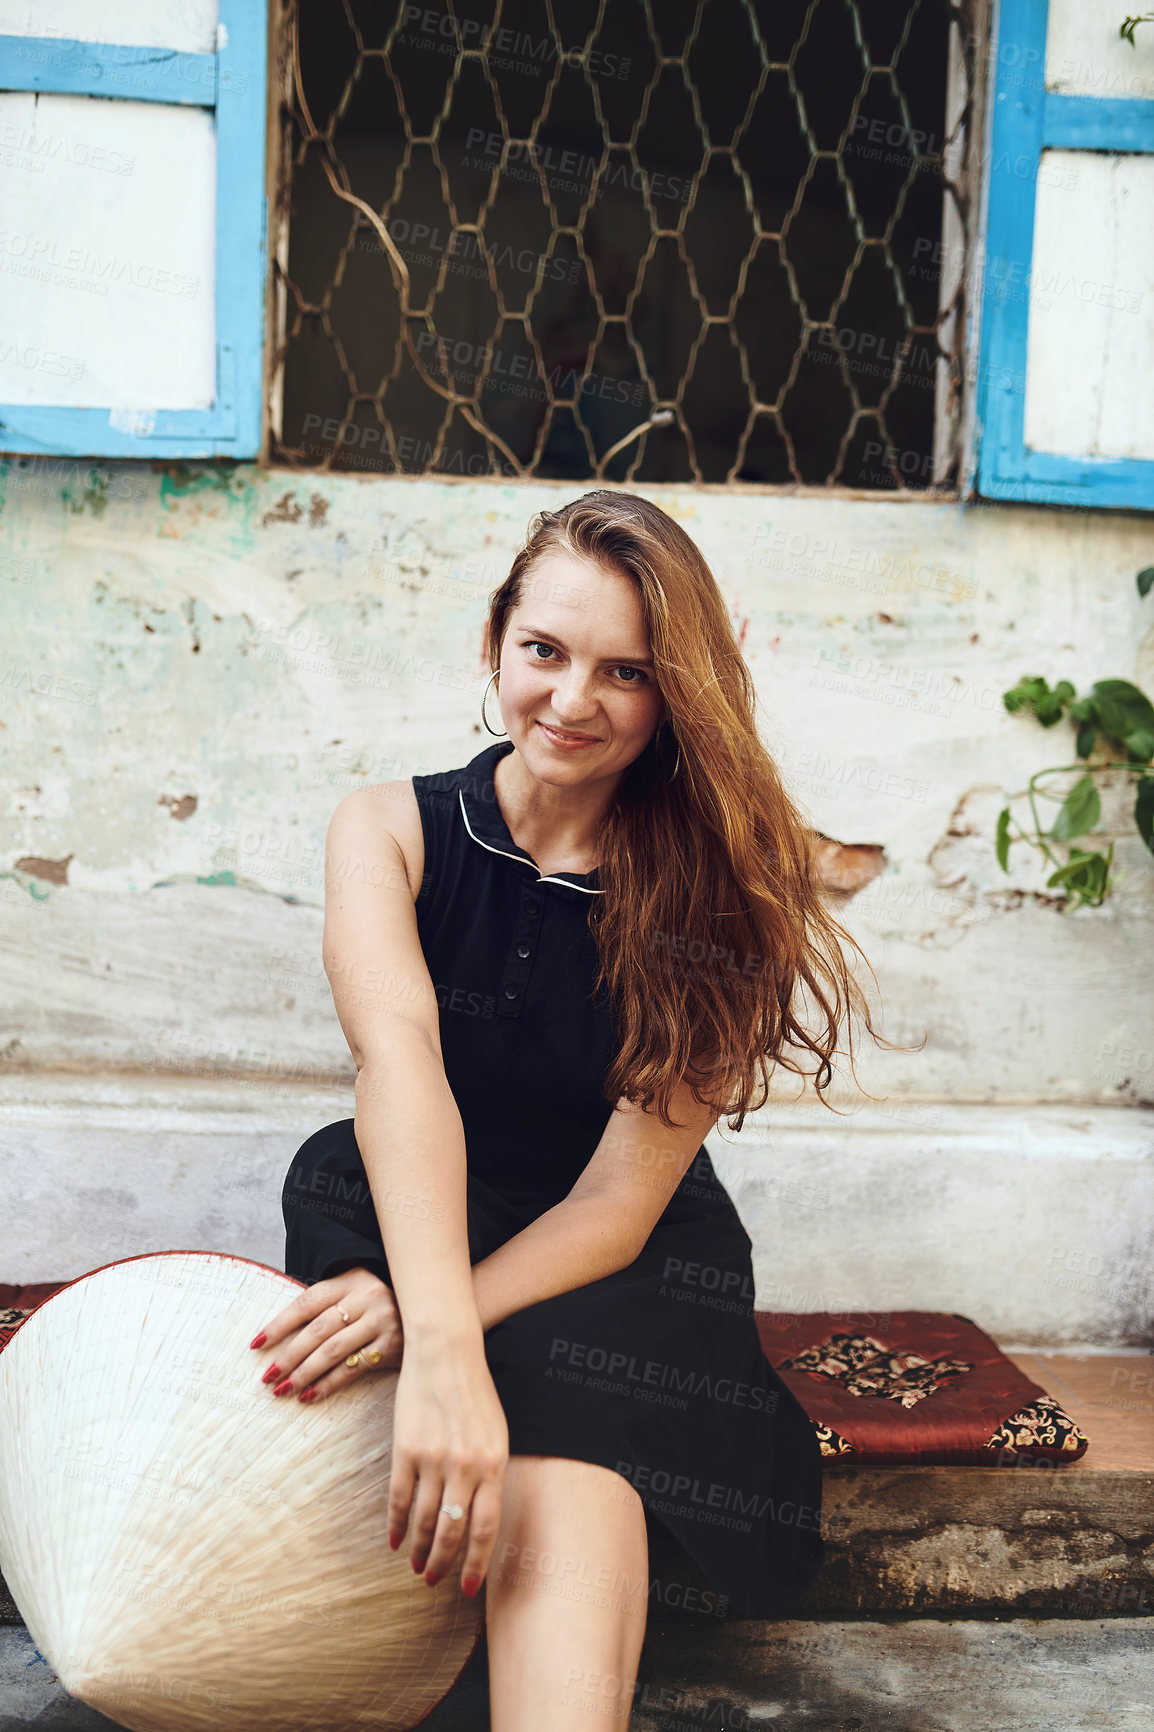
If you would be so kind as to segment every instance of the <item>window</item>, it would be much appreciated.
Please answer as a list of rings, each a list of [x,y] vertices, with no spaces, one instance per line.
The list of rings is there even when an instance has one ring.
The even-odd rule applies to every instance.
[[[990,497],[1097,506],[1154,508],[1154,59],[1148,34],[1137,51],[1118,36],[1125,7],[1093,0],[1002,0],[996,46],[978,407],[980,422],[977,490]]]
[[[0,0],[0,115],[5,191],[0,227],[0,449],[73,456],[255,456],[260,449],[265,247],[266,14],[261,0],[207,0],[158,5],[147,0],[54,0],[51,35],[33,35],[27,1]]]
[[[299,466],[390,473],[834,486],[883,490],[956,486],[958,473],[976,63],[985,39],[981,0],[630,0],[505,0],[452,0],[373,6],[361,0],[286,0],[287,62],[275,265],[273,460]]]
[[[1154,25],[1126,44],[1114,0],[999,0],[991,42],[986,0],[764,0],[502,0],[277,0],[277,189],[271,281],[266,250],[267,19],[264,0],[53,0],[36,35],[27,0],[0,0],[0,109],[6,190],[0,221],[0,450],[73,456],[255,457],[299,467],[405,474],[947,491],[1068,504],[1154,509]],[[266,422],[263,305],[273,304]],[[972,292],[983,266],[980,347]]]

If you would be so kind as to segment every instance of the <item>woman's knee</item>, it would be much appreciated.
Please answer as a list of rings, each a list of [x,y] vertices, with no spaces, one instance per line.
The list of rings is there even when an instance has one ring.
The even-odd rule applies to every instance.
[[[612,1469],[596,1463],[563,1457],[518,1454],[509,1456],[503,1491],[501,1532],[496,1553],[505,1553],[505,1562],[528,1558],[536,1571],[556,1574],[560,1583],[577,1570],[586,1587],[597,1573],[616,1566],[622,1556],[644,1558],[648,1546],[644,1507],[634,1487]]]
[[[346,1168],[353,1159],[360,1166],[360,1157],[353,1128],[355,1123],[351,1118],[332,1123],[310,1134],[295,1152],[286,1174],[282,1190],[282,1201],[305,1191],[316,1192],[323,1187],[324,1179],[319,1177],[326,1168],[334,1171]]]
[[[571,1665],[578,1653],[595,1666],[631,1678],[648,1613],[649,1554],[646,1521],[637,1493],[611,1470],[592,1463],[553,1457],[510,1456],[505,1481],[500,1528],[492,1555],[489,1577],[490,1653],[503,1652],[506,1640],[550,1652],[557,1668]]]
[[[349,1118],[316,1131],[300,1146],[286,1175],[280,1199],[286,1234],[286,1272],[308,1281],[317,1279],[316,1270],[342,1258],[349,1264],[366,1263],[366,1256],[384,1255],[372,1197]]]

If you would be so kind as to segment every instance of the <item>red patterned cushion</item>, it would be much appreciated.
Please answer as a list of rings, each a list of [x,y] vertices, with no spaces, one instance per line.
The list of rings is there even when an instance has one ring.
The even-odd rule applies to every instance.
[[[868,1464],[957,1464],[1001,1466],[1040,1461],[1071,1463],[1084,1455],[1090,1441],[1043,1388],[1025,1376],[971,1320],[959,1314],[915,1311],[787,1314],[760,1312],[755,1315],[764,1353],[812,1419],[823,1455]]]

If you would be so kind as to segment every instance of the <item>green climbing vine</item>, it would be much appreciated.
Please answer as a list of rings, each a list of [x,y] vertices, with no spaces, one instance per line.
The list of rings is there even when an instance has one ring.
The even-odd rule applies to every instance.
[[[1065,889],[1068,907],[1101,906],[1117,876],[1111,873],[1115,842],[1111,838],[1106,852],[1074,844],[1093,835],[1102,811],[1098,780],[1113,771],[1125,771],[1135,785],[1134,822],[1147,848],[1154,854],[1154,707],[1139,687],[1120,679],[1097,681],[1083,698],[1077,698],[1074,686],[1064,679],[1051,689],[1044,677],[1026,676],[1002,698],[1008,712],[1031,711],[1044,728],[1053,727],[1065,717],[1076,727],[1075,751],[1078,762],[1050,767],[1031,775],[1026,789],[1010,799],[1028,799],[1033,829],[1019,826],[1007,804],[997,818],[995,846],[999,866],[1008,873],[1010,848],[1019,840],[1038,848],[1053,868],[1046,887]],[[1046,778],[1071,774],[1082,771],[1073,785],[1060,792],[1043,785]],[[1138,590],[1144,598],[1154,586],[1154,566],[1137,574]],[[1057,801],[1059,810],[1047,827],[1038,812],[1040,800]],[[1066,859],[1061,861],[1050,844],[1069,845]]]
[[[1127,16],[1120,27],[1119,33],[1122,39],[1127,40],[1132,47],[1136,47],[1134,31],[1138,25],[1147,22],[1154,22],[1154,13],[1147,13],[1141,15]]]

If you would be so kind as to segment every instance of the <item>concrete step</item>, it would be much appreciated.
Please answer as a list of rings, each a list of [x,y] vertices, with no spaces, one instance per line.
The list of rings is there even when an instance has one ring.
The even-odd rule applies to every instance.
[[[799,1620],[883,1615],[981,1617],[1024,1615],[1091,1619],[1149,1616],[1154,1610],[1154,1365],[1149,1355],[1012,1352],[1014,1364],[1058,1399],[1091,1442],[1079,1462],[1059,1465],[1023,1451],[1013,1466],[872,1466],[833,1459],[825,1462],[821,1526],[827,1542],[827,1563],[809,1590],[789,1610]],[[677,1556],[661,1551],[661,1530],[652,1535],[650,1606],[701,1626],[700,1607],[714,1604],[709,1583]]]
[[[752,1237],[758,1308],[775,1312],[921,1309],[960,1312],[1002,1342],[1140,1349],[1148,1343],[1154,1304],[1154,1184],[1154,1108],[892,1101],[836,1117],[822,1105],[772,1102],[749,1117],[740,1136],[711,1134],[706,1145]],[[136,1073],[26,1070],[0,1073],[0,1193],[5,1199],[9,1242],[0,1279],[20,1283],[75,1276],[112,1259],[174,1247],[228,1251],[279,1266],[284,1247],[279,1193],[293,1154],[309,1133],[354,1111],[350,1082],[324,1087],[300,1055],[342,1044],[326,979],[296,1042],[284,1043],[282,1008],[258,971],[235,1002],[277,1006],[267,1042],[236,1037],[236,1003],[205,1000],[208,962],[196,1011],[214,1031],[210,1038],[160,1040]],[[132,899],[132,942],[150,970],[122,1015],[109,1016],[105,985],[94,981],[92,1025],[100,1046],[142,1026],[168,1030],[167,1018],[142,1011],[156,982],[136,897]],[[40,982],[52,968],[39,918],[24,965],[39,1009],[13,1024],[28,1039],[42,1026]],[[276,1056],[280,1065],[247,1077],[222,1074]],[[104,935],[111,897],[102,895],[99,919]],[[78,979],[71,951],[62,978]],[[222,939],[214,956],[233,955]]]
[[[633,1732],[702,1732],[776,1726],[819,1732],[1064,1732],[1149,1732],[1154,1722],[1154,1649],[1144,1620],[897,1620],[748,1622],[693,1632],[651,1618],[646,1653],[648,1676],[639,1682],[630,1726]],[[67,1696],[23,1629],[0,1630],[0,1732],[99,1732],[114,1723]],[[450,1695],[422,1724],[422,1732],[489,1732],[486,1658],[483,1644]],[[598,1717],[589,1724],[621,1725],[612,1715],[621,1693],[613,1678],[594,1675],[572,1681],[573,1693]]]
[[[1089,1619],[1154,1613],[1154,1361],[1148,1355],[1039,1353],[1008,1352],[1019,1368],[1053,1394],[1091,1441],[1078,1463],[1058,1465],[1023,1452],[1017,1465],[994,1467],[874,1467],[829,1461],[823,1477],[823,1526],[828,1546],[827,1564],[811,1588],[790,1610],[795,1617],[932,1613],[977,1616],[1025,1614]]]

